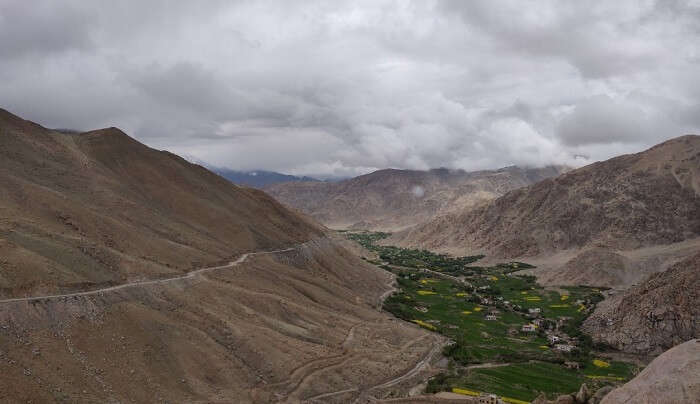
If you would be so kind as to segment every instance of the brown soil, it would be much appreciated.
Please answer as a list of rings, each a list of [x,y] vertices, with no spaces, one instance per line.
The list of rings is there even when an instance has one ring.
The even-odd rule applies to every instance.
[[[375,310],[392,279],[391,275],[362,261],[322,227],[283,207],[261,191],[239,187],[170,153],[152,150],[113,128],[79,134],[57,133],[0,110],[0,189],[0,197],[0,402],[129,403],[180,402],[299,402],[324,394],[347,390],[349,399],[383,396],[431,373],[430,362],[442,342],[428,332]],[[282,250],[271,254],[248,254],[272,250]],[[15,300],[34,296],[45,296],[39,299]]]

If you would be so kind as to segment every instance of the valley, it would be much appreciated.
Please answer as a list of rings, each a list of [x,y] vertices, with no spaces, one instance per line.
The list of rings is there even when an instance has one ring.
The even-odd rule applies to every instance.
[[[613,350],[607,346],[593,343],[591,337],[581,332],[581,325],[603,299],[602,288],[579,286],[542,287],[532,277],[519,272],[533,267],[524,262],[508,262],[486,267],[478,266],[478,260],[484,256],[452,257],[431,252],[376,244],[389,236],[389,233],[345,233],[373,254],[363,258],[396,275],[398,290],[385,300],[383,308],[397,317],[419,325],[425,329],[446,336],[450,341],[442,351],[449,360],[449,369],[429,379],[426,393],[452,392],[460,395],[477,396],[483,393],[497,394],[509,403],[527,403],[543,392],[550,398],[578,391],[583,382],[593,391],[606,385],[617,385],[631,379],[640,369],[635,363],[613,360]]]
[[[392,275],[363,261],[351,251],[356,245],[285,207],[259,190],[238,186],[171,153],[151,149],[114,127],[82,133],[51,130],[0,109],[0,254],[0,402],[70,403],[259,402],[350,401],[366,397],[396,395],[435,373],[433,367],[445,338],[376,310],[394,281]]]

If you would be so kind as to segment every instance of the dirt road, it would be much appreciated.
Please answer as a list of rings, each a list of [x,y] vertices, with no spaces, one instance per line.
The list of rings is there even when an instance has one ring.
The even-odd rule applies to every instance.
[[[243,263],[250,257],[256,255],[272,254],[293,251],[296,247],[291,248],[269,251],[246,253],[242,255],[235,260],[225,265],[202,268],[191,271],[185,274],[169,278],[161,279],[132,282],[110,287],[86,291],[52,295],[15,298],[0,300],[0,304],[16,302],[25,302],[38,301],[50,299],[61,299],[81,296],[98,295],[112,292],[127,288],[169,283],[191,278],[204,273],[216,270],[232,268]]]

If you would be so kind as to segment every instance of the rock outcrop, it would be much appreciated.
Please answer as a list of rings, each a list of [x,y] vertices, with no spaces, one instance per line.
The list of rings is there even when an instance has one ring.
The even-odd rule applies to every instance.
[[[584,382],[577,393],[561,395],[553,400],[548,400],[544,394],[542,394],[533,401],[532,404],[598,404],[600,401],[600,397],[610,391],[607,387],[603,387],[597,392],[595,394],[589,390],[586,384]]]
[[[585,321],[583,329],[593,336],[594,340],[601,341],[625,352],[647,354],[658,354],[674,346],[690,339],[700,337],[700,253],[678,263],[665,271],[652,275],[644,282],[599,304],[595,312]]]
[[[606,395],[600,404],[664,404],[668,403],[679,404],[697,404],[700,400],[700,340],[693,339],[675,347],[662,354],[649,364],[642,372],[629,382]]]

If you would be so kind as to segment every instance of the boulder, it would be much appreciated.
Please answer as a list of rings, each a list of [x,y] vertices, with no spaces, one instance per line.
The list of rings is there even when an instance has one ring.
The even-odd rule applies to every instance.
[[[589,404],[599,404],[606,395],[611,392],[614,388],[613,386],[605,386],[601,388],[589,399]]]
[[[572,395],[561,395],[556,399],[554,403],[557,404],[577,404],[575,397]]]
[[[700,340],[694,339],[670,349],[655,359],[641,372],[632,380],[609,393],[602,399],[601,404],[633,403],[638,404],[666,403],[683,404],[697,404],[700,399]]]
[[[577,403],[582,404],[586,404],[588,400],[590,397],[590,393],[585,383],[583,383],[580,388],[578,392],[575,396],[576,400]]]

